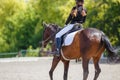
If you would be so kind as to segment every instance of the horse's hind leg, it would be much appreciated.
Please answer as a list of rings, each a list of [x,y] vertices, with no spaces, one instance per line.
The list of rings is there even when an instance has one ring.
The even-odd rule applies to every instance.
[[[69,62],[71,61],[63,61],[64,65],[64,75],[63,79],[66,80],[67,80],[68,72],[69,66]]]
[[[93,57],[93,60],[95,68],[95,73],[94,80],[98,80],[97,79],[101,71],[100,67],[99,66],[99,61],[100,57]]]
[[[59,57],[54,56],[52,63],[52,64],[51,68],[49,72],[50,80],[53,80],[53,72],[55,69],[61,58]]]
[[[99,54],[95,57],[93,57],[93,60],[95,69],[95,73],[94,80],[98,80],[97,79],[101,71],[101,70],[99,66],[99,61],[103,51],[105,50],[104,45],[99,51],[97,54]]]
[[[83,80],[87,80],[87,79],[89,72],[88,68],[89,60],[90,59],[83,58],[82,67],[83,65]]]

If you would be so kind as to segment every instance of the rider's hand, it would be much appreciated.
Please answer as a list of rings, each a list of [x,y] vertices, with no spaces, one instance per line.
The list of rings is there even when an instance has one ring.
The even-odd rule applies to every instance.
[[[77,9],[75,9],[71,11],[71,13],[72,17],[76,17],[77,15]]]
[[[86,10],[82,10],[81,14],[83,17],[87,15],[85,11]]]

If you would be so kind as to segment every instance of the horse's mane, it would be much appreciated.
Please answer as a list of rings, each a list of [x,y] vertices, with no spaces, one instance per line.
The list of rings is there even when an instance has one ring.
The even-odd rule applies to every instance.
[[[51,28],[53,28],[57,31],[61,30],[61,27],[56,24],[50,23],[49,26]]]

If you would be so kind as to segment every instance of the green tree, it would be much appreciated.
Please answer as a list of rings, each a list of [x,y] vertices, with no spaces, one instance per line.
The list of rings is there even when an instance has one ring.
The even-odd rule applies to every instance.
[[[31,0],[25,1],[27,0],[1,0],[0,5],[0,52],[10,52],[17,51],[23,49],[27,49],[30,45],[34,48],[38,47],[38,44],[41,39],[42,41],[42,37],[43,29],[42,22],[44,21],[48,23],[54,23],[63,27],[67,18],[70,12],[72,7],[75,6],[75,1],[73,0]],[[87,27],[93,27],[102,30],[110,39],[112,43],[112,44],[119,45],[120,45],[120,21],[120,10],[119,5],[120,7],[120,1],[118,0],[85,0],[85,5],[84,5],[87,9],[87,17],[86,21],[84,25],[85,29]]]
[[[13,48],[15,44],[12,42],[14,42],[14,38],[13,40],[15,33],[14,34],[15,28],[15,26],[14,28],[12,21],[11,23],[12,19],[12,18],[15,14],[16,13],[21,9],[19,3],[15,0],[1,0],[0,5],[0,29],[1,27],[0,32],[0,39],[1,37],[0,42],[0,52],[10,51],[10,48]],[[17,7],[17,11],[16,9]]]
[[[88,11],[87,20],[85,25],[91,27],[97,28],[103,31],[110,39],[112,43],[113,44],[120,45],[120,40],[119,42],[120,36],[120,24],[119,26],[120,20],[120,11],[119,13],[120,9],[119,7],[120,5],[120,1],[118,0],[98,0],[100,1],[92,0],[94,1],[87,2],[86,7],[87,7]],[[87,5],[87,4],[91,2],[92,5]]]

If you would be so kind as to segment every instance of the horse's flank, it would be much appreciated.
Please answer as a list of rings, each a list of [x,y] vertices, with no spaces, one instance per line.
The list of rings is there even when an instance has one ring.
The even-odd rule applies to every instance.
[[[97,30],[92,28],[88,28],[90,29],[87,29],[77,32],[77,34],[76,34],[72,43],[70,46],[66,46],[62,47],[63,56],[67,59],[70,60],[70,59],[74,59],[79,58],[84,55],[84,57],[86,57],[90,59],[92,57],[99,55],[99,56],[101,55],[97,53],[100,53],[98,52],[101,47],[105,45],[102,45],[101,40],[101,36],[102,36],[100,31]],[[92,33],[92,35],[88,35],[91,33]]]
[[[67,46],[63,46],[62,49],[63,54],[65,58],[69,59],[73,59],[80,58],[81,54],[80,56],[80,45],[79,34],[82,32],[77,32],[71,45]],[[71,52],[71,50],[72,50],[72,51]]]

